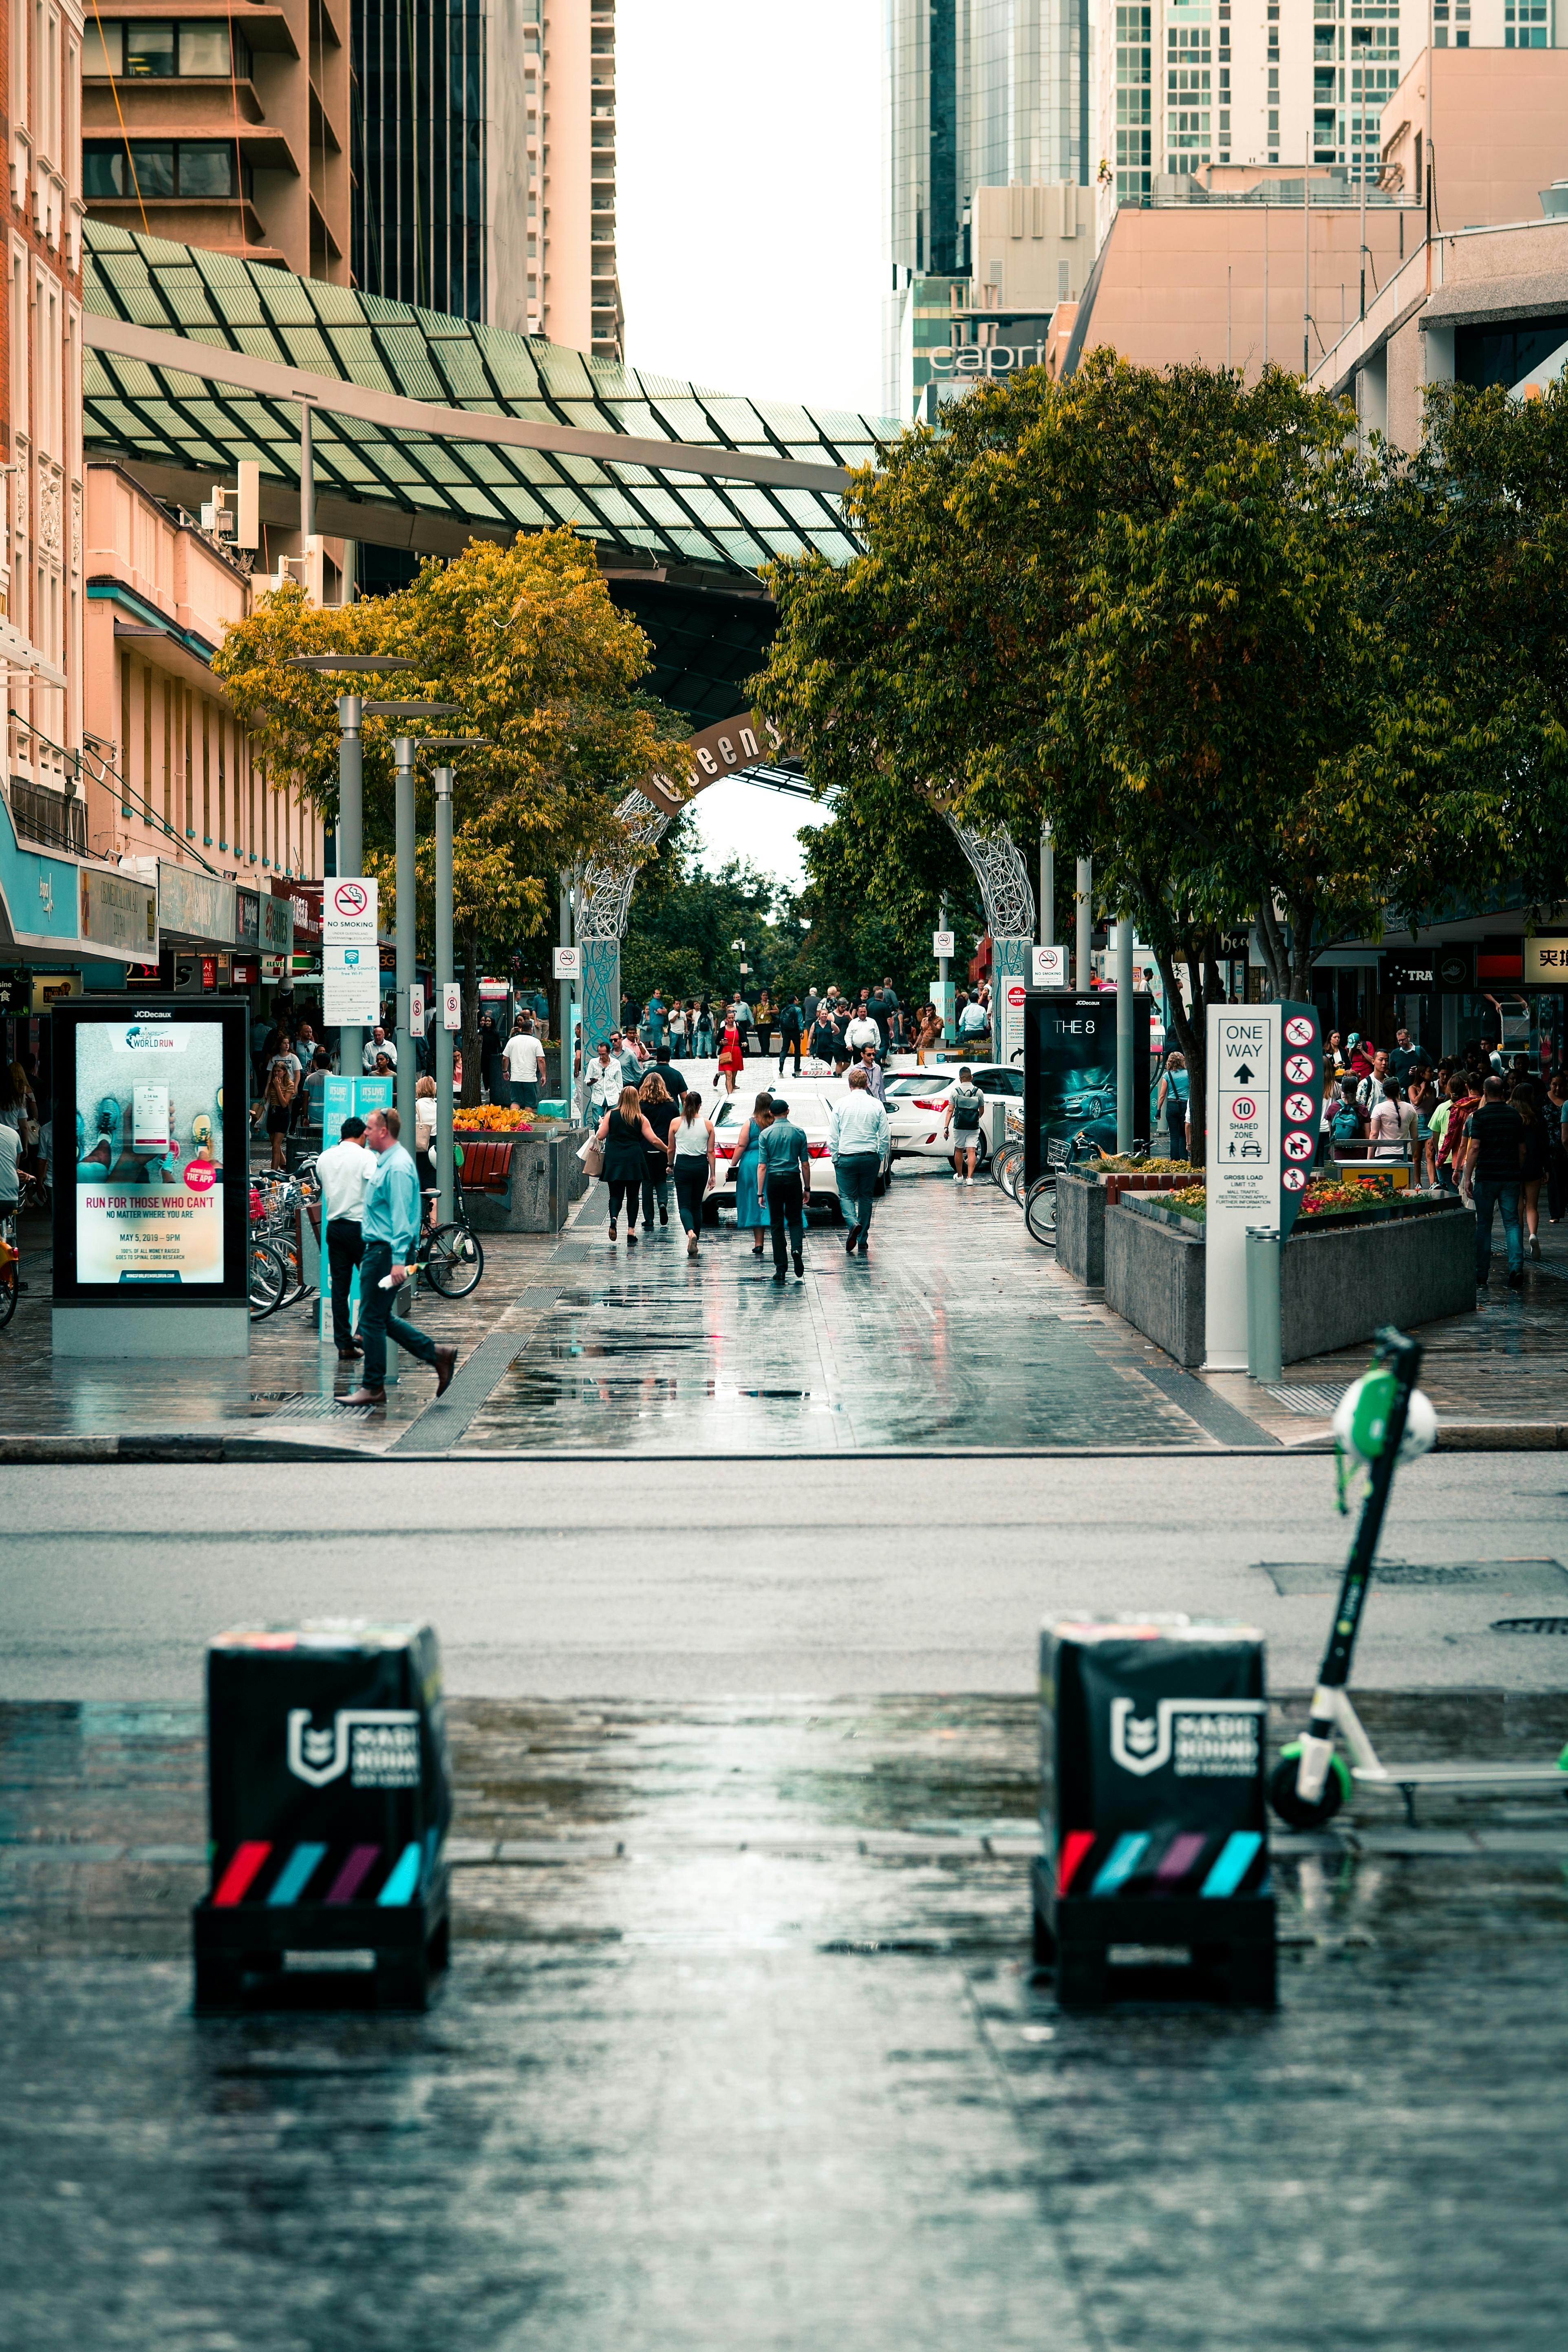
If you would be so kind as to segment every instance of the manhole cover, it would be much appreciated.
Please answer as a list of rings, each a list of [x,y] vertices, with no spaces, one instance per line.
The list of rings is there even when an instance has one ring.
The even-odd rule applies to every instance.
[[[1345,1392],[1344,1387],[1277,1385],[1264,1382],[1265,1391],[1293,1413],[1303,1416],[1331,1419]]]
[[[1568,1616],[1540,1616],[1500,1619],[1491,1622],[1490,1630],[1502,1633],[1515,1633],[1557,1635],[1568,1635]]]
[[[1568,1599],[1568,1573],[1555,1559],[1525,1559],[1418,1563],[1380,1559],[1374,1564],[1373,1589],[1480,1589],[1506,1597],[1553,1599]],[[1256,1564],[1270,1578],[1280,1595],[1328,1594],[1335,1591],[1343,1573],[1343,1561],[1330,1564],[1264,1562]]]

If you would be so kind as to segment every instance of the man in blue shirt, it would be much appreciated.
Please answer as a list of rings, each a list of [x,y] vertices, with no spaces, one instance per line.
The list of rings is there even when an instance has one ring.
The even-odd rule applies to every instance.
[[[399,1115],[394,1108],[371,1110],[363,1142],[377,1158],[377,1166],[366,1182],[362,1220],[361,1308],[359,1337],[363,1348],[363,1385],[342,1400],[350,1405],[384,1405],[387,1338],[437,1370],[438,1397],[449,1386],[456,1366],[456,1349],[437,1347],[424,1332],[393,1314],[397,1291],[407,1278],[418,1241],[421,1209],[419,1181],[413,1160],[399,1140]]]
[[[769,1209],[774,1264],[773,1283],[783,1286],[786,1279],[785,1223],[787,1218],[795,1276],[804,1278],[804,1205],[810,1188],[809,1146],[804,1131],[787,1119],[788,1104],[774,1095],[773,1124],[758,1134],[758,1202]]]

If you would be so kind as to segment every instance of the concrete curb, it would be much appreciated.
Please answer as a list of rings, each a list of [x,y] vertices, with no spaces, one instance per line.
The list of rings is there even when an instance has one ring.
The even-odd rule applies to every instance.
[[[842,1453],[803,1448],[760,1449],[732,1455],[667,1451],[643,1456],[608,1449],[477,1449],[458,1454],[441,1448],[365,1447],[321,1440],[243,1433],[232,1428],[197,1431],[73,1436],[0,1436],[0,1466],[94,1463],[318,1461],[345,1463],[513,1462],[679,1461],[844,1461]],[[864,1461],[1165,1459],[1254,1458],[1271,1450],[1281,1461],[1333,1451],[1325,1436],[1270,1448],[1266,1438],[1252,1444],[1163,1446],[1156,1453],[1141,1446],[1004,1447],[862,1449],[854,1458]],[[1447,1453],[1568,1450],[1568,1425],[1546,1422],[1445,1424],[1436,1451]]]

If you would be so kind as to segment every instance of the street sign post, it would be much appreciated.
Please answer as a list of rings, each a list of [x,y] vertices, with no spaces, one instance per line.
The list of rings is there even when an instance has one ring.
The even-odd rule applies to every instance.
[[[1067,950],[1065,946],[1035,946],[1032,951],[1033,971],[1033,983],[1036,988],[1064,988],[1068,985]]]
[[[444,1028],[452,1032],[460,1032],[462,1025],[462,987],[459,982],[447,982],[442,983],[442,1021]]]
[[[1022,1068],[1025,1052],[1025,1019],[1027,991],[1021,977],[1009,976],[998,982],[997,992],[1001,1000],[1001,1015],[998,1058],[1006,1068]]]
[[[1207,1023],[1205,1275],[1205,1370],[1245,1370],[1248,1362],[1246,1255],[1248,1227],[1276,1227],[1283,1245],[1301,1203],[1318,1146],[1322,1095],[1322,1057],[1317,1014],[1308,1004],[1279,1003],[1247,1006],[1210,1005]]]
[[[349,877],[328,882],[324,887],[322,908],[322,1018],[329,1026],[372,1029],[380,1017],[381,978],[377,940],[378,886],[374,878]]]
[[[581,948],[558,946],[552,950],[553,966],[553,977],[559,980],[580,981],[582,967]]]
[[[952,929],[936,929],[932,935],[932,954],[938,960],[953,957],[955,950],[955,935]]]

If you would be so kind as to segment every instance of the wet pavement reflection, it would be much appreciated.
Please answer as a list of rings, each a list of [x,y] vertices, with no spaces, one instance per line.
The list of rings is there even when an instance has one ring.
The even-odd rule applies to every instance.
[[[1205,1433],[1143,1376],[1144,1342],[1057,1280],[1053,1255],[1029,1241],[1016,1208],[990,1184],[956,1188],[943,1168],[900,1170],[873,1222],[868,1257],[847,1258],[837,1229],[820,1223],[807,1237],[805,1280],[774,1286],[770,1256],[758,1260],[728,1219],[705,1237],[700,1260],[689,1259],[677,1221],[646,1234],[634,1254],[605,1240],[606,1192],[596,1186],[557,1260],[563,1291],[463,1440],[465,1452],[521,1445],[693,1453],[845,1452],[882,1446],[1205,1445]]]
[[[1027,1701],[921,1700],[677,1707],[467,1702],[454,1710],[456,1964],[426,2017],[299,2010],[197,2022],[189,2009],[187,1906],[204,1880],[201,1721],[183,1706],[0,1708],[0,2135],[7,2167],[6,2346],[313,2352],[356,2342],[400,2347],[784,2346],[1122,2347],[1557,2346],[1562,2333],[1568,1825],[1560,1799],[1435,1809],[1414,1834],[1385,1809],[1352,1822],[1351,1837],[1283,1843],[1276,1859],[1285,1942],[1278,2015],[1141,2006],[1072,2016],[1029,1968],[1026,1865],[1033,1843],[1035,1720]],[[1359,1697],[1377,1738],[1510,1754],[1552,1735],[1560,1701]]]

